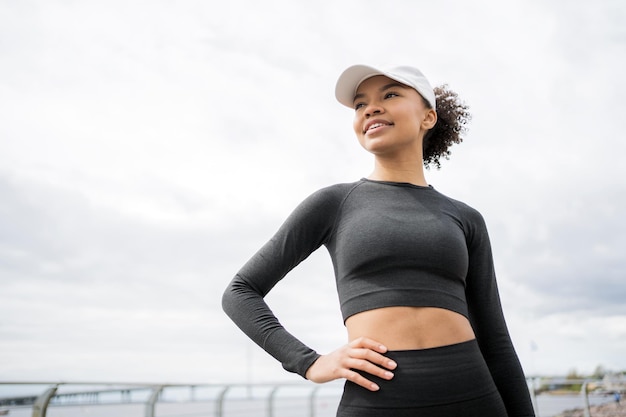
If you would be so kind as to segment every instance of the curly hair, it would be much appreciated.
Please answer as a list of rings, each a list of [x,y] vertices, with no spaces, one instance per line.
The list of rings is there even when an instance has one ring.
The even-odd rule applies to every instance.
[[[471,115],[469,112],[469,106],[462,102],[454,91],[450,90],[446,84],[434,88],[436,99],[437,115],[438,119],[434,127],[429,130],[424,137],[423,146],[423,161],[426,168],[428,169],[433,166],[440,170],[441,165],[440,158],[450,159],[451,151],[448,149],[455,143],[461,143],[467,130],[467,125],[471,119]],[[425,99],[423,100],[430,109],[431,107]]]

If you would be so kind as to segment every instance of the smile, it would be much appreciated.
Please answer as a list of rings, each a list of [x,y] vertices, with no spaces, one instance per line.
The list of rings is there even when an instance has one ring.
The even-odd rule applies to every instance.
[[[376,121],[365,126],[364,134],[365,133],[367,133],[379,128],[389,126],[393,125],[391,124],[393,123]]]

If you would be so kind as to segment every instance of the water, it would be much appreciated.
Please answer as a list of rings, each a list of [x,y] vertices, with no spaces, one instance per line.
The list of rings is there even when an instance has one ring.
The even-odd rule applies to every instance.
[[[538,417],[551,417],[563,412],[564,411],[579,408],[583,408],[584,404],[581,394],[571,395],[555,395],[543,394],[537,396],[537,405],[539,410]],[[588,395],[590,406],[613,402],[613,397],[611,396],[597,395]]]

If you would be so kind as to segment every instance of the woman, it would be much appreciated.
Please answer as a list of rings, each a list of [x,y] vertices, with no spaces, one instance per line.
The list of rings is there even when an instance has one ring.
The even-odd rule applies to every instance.
[[[441,157],[448,158],[450,144],[459,143],[470,114],[454,93],[443,87],[434,90],[419,69],[401,66],[387,71],[359,65],[346,69],[339,78],[335,90],[338,102],[355,109],[353,128],[362,147],[374,155],[374,170],[369,176],[351,184],[339,184],[317,191],[300,204],[267,244],[237,274],[223,295],[223,309],[248,336],[283,364],[285,369],[318,383],[344,378],[346,382],[337,417],[404,417],[525,417],[534,415],[525,378],[508,333],[499,299],[487,229],[480,214],[465,204],[442,195],[426,182],[423,165],[439,165]],[[328,354],[320,355],[286,331],[263,300],[268,291],[294,267],[323,244],[328,250],[333,262],[341,308],[349,343]]]

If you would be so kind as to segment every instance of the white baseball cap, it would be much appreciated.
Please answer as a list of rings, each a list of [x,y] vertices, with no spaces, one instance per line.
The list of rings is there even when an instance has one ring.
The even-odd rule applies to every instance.
[[[346,69],[340,76],[337,81],[335,91],[335,96],[340,103],[351,108],[353,107],[354,97],[360,84],[367,79],[378,75],[382,75],[399,82],[414,89],[429,103],[432,108],[436,110],[436,100],[434,92],[429,82],[420,70],[416,68],[408,66],[400,66],[385,70],[381,70],[370,66],[362,65],[354,65]]]

